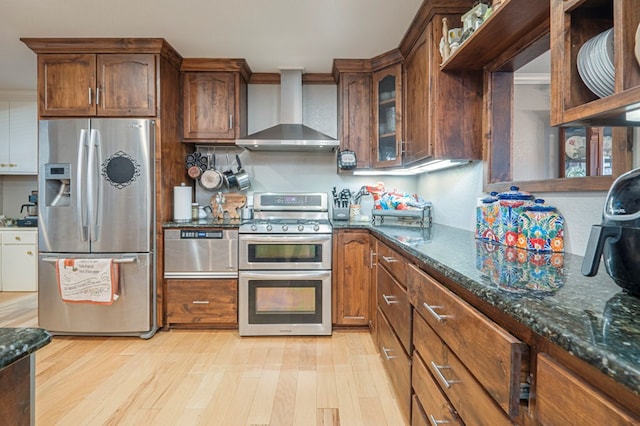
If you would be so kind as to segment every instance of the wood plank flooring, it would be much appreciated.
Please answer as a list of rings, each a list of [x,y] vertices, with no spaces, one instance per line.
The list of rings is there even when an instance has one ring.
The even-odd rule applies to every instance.
[[[127,337],[54,337],[53,342],[36,352],[36,425],[295,425],[343,425],[405,425],[392,393],[390,384],[368,331],[334,331],[333,336],[311,337],[239,337],[236,331],[206,331],[172,330],[159,332],[150,340]],[[37,326],[36,293],[0,293],[0,326]]]

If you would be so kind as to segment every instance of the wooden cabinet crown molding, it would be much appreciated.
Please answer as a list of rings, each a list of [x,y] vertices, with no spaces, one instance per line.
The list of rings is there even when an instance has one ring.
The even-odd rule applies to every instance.
[[[183,58],[180,70],[182,72],[194,71],[209,72],[238,72],[243,77],[245,81],[249,81],[252,75],[252,72],[246,60],[241,58]]]
[[[66,54],[75,53],[150,53],[158,54],[165,58],[174,66],[179,67],[183,57],[163,38],[21,38],[20,40],[28,46],[33,51],[37,54],[62,53]]]

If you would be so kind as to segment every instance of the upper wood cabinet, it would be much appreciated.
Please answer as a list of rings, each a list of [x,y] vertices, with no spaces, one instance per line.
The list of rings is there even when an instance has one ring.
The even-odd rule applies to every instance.
[[[38,75],[39,111],[41,117],[56,116],[156,116],[156,59],[154,54],[43,54],[38,56]]]
[[[338,86],[338,126],[340,145],[340,149],[353,150],[356,154],[357,162],[356,169],[371,168],[372,139],[371,134],[372,130],[372,75],[370,71],[370,65],[368,60],[348,60],[336,59],[334,63],[333,74]]]
[[[182,58],[164,39],[156,38],[129,39],[125,38],[22,38],[23,42],[38,55],[38,109],[40,117],[130,117],[155,117],[161,115],[159,103],[160,80],[161,68],[165,70],[178,67]]]
[[[640,19],[640,9],[637,0],[551,0],[551,51],[552,125],[609,126],[631,126],[640,124],[640,58],[636,58],[634,51]],[[589,89],[581,77],[578,70],[580,49],[592,38],[613,27],[612,51],[615,72],[613,94],[600,98]],[[635,124],[627,114],[635,112]],[[599,59],[595,58],[587,61],[591,64]]]
[[[247,134],[247,84],[250,74],[250,70],[244,60],[224,59],[185,59],[182,64],[183,137],[185,142],[208,142],[228,144]]]
[[[402,149],[402,66],[397,63],[373,72],[373,140],[372,164],[376,168],[395,166],[403,164]]]
[[[481,159],[482,153],[481,122],[482,112],[482,75],[480,71],[470,70],[440,71],[441,56],[438,48],[442,35],[442,19],[447,18],[449,22],[459,22],[460,14],[436,14],[428,24],[406,56],[404,63],[404,102],[405,150],[404,165],[427,159],[443,159],[466,160]]]

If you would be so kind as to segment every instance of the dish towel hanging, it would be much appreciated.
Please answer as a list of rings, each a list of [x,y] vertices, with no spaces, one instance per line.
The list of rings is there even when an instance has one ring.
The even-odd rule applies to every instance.
[[[57,278],[60,296],[64,302],[73,303],[86,303],[110,305],[118,298],[119,272],[118,264],[111,259],[59,259],[56,263]]]

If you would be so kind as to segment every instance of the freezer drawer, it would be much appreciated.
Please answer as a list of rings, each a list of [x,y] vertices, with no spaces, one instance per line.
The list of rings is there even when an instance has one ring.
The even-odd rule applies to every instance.
[[[156,332],[155,311],[155,283],[152,268],[152,254],[129,254],[125,253],[93,255],[87,254],[77,255],[44,253],[39,256],[38,304],[39,326],[55,334],[118,335],[138,335],[144,338],[150,337]],[[101,305],[85,303],[66,303],[61,298],[58,287],[55,262],[55,258],[112,258],[124,261],[120,266],[119,298],[110,305]]]

